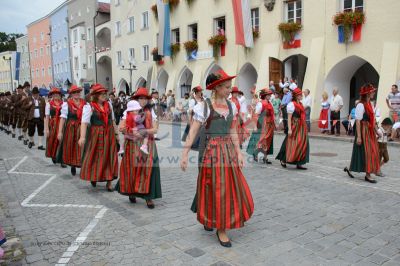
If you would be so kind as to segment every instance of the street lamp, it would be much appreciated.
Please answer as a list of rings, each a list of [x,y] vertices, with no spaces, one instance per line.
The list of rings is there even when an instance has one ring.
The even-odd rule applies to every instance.
[[[15,91],[14,90],[13,85],[12,68],[12,62],[11,62],[12,60],[11,55],[8,59],[4,56],[3,55],[3,59],[7,61],[9,61],[10,71],[10,77],[11,85],[10,83],[11,87],[11,92]]]
[[[133,70],[137,70],[134,59],[130,58],[129,63],[129,67],[125,68],[124,63],[123,65],[123,61],[122,63],[121,70],[125,70],[129,71],[130,78],[129,91],[129,95],[131,94],[132,88],[132,74]]]

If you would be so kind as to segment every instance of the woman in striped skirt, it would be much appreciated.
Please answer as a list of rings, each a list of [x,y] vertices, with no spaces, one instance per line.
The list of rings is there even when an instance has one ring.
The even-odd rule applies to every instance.
[[[276,159],[280,160],[282,167],[286,168],[286,163],[296,165],[297,169],[304,170],[308,169],[303,166],[303,165],[309,162],[309,148],[308,133],[306,121],[306,116],[304,108],[301,102],[302,98],[302,93],[301,89],[297,88],[292,92],[293,97],[293,101],[287,105],[288,119],[288,133],[283,142],[280,151],[277,156]]]
[[[151,98],[148,93],[146,88],[139,88],[132,97],[135,101],[130,101],[124,114],[119,126],[121,131],[125,136],[125,145],[124,154],[120,166],[120,178],[115,188],[120,194],[129,196],[130,203],[136,203],[137,196],[145,200],[148,208],[153,209],[155,206],[153,200],[162,197],[159,163],[158,155],[154,135],[158,131],[157,117],[153,109],[147,104]],[[133,111],[138,103],[144,112],[144,123],[145,129],[139,132],[136,130],[135,117]],[[140,149],[143,143],[143,138],[148,138],[148,148],[149,154],[144,154]]]
[[[237,111],[238,111],[236,117],[236,126],[238,137],[240,147],[241,149],[243,144],[250,136],[250,134],[246,127],[246,124],[244,124],[244,117],[242,110],[241,105],[239,101],[238,96],[241,91],[237,88],[239,87],[233,87],[231,93],[232,97],[231,98],[231,102],[235,104]]]
[[[45,111],[45,119],[44,124],[46,139],[46,147],[45,156],[52,159],[52,161],[55,165],[57,162],[57,154],[59,146],[58,134],[60,119],[61,112],[61,108],[63,103],[61,99],[61,93],[60,89],[56,88],[52,88],[50,91],[48,96],[52,99],[46,104]],[[61,162],[61,167],[65,168],[66,166]]]
[[[80,94],[83,89],[76,86],[77,85],[72,85],[69,90],[70,99],[66,102],[63,103],[61,110],[61,118],[59,128],[58,139],[60,142],[60,151],[59,160],[63,163],[67,165],[71,166],[71,173],[74,177],[76,174],[76,169],[81,167],[82,154],[82,150],[78,143],[80,136],[80,131],[83,108],[86,103],[83,99],[80,98]]]
[[[83,107],[83,111],[81,124],[79,144],[81,148],[85,145],[80,178],[91,182],[92,186],[96,187],[97,182],[107,182],[107,191],[112,192],[112,181],[118,177],[118,160],[116,140],[118,133],[114,120],[114,116],[112,106],[107,100],[107,90],[101,84],[96,84],[92,86],[91,93],[92,101]]]
[[[198,133],[202,123],[206,123],[205,128],[205,140],[199,151],[200,161],[195,207],[198,221],[206,228],[217,228],[217,236],[221,245],[225,247],[232,247],[226,230],[243,227],[245,222],[249,220],[254,210],[254,204],[250,190],[241,169],[245,163],[240,148],[236,128],[236,115],[238,111],[235,105],[228,101],[234,76],[229,76],[222,70],[208,76],[206,82],[208,90],[212,90],[212,99],[198,104],[194,107],[194,113],[193,122],[188,135],[182,155],[181,168],[185,172],[188,162],[188,153],[193,142]]]
[[[247,153],[253,156],[254,161],[258,162],[258,153],[261,152],[264,154],[263,161],[266,164],[271,164],[271,162],[267,160],[267,155],[273,154],[273,141],[275,125],[274,110],[273,106],[270,101],[271,96],[273,92],[267,88],[264,88],[260,93],[261,101],[256,104],[255,113],[259,116],[254,119],[257,124],[256,130],[252,133],[247,149]]]
[[[380,170],[379,150],[376,136],[377,132],[377,127],[375,121],[374,109],[370,101],[371,97],[371,94],[375,93],[376,89],[371,84],[367,84],[362,87],[360,91],[360,101],[357,105],[355,115],[356,123],[355,138],[350,166],[350,168],[345,167],[344,170],[352,178],[354,178],[350,171],[361,172],[366,172],[365,181],[372,183],[376,183],[377,181],[371,177],[371,173],[377,175]]]

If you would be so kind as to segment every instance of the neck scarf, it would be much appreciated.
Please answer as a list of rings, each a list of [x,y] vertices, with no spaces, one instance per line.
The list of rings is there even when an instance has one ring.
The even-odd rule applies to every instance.
[[[307,120],[306,119],[304,107],[301,102],[299,103],[295,100],[293,101],[292,101],[295,107],[295,111],[299,113],[300,115],[300,119],[303,121]]]
[[[68,104],[71,108],[75,110],[77,114],[77,117],[78,121],[81,121],[83,110],[83,106],[85,105],[85,101],[81,99],[79,99],[79,106],[77,106],[75,102],[72,98],[68,100]]]
[[[55,109],[55,117],[57,117],[57,119],[60,115],[60,113],[62,105],[62,101],[60,100],[52,100],[48,103],[50,104],[51,108]]]
[[[108,101],[104,101],[102,105],[103,109],[100,108],[100,104],[96,102],[92,102],[91,104],[94,109],[100,114],[106,128],[108,125],[108,121],[109,109],[109,105]]]
[[[375,116],[373,108],[370,102],[369,101],[367,102],[363,102],[364,107],[365,111],[367,114],[369,118],[369,127],[372,128],[375,126]]]

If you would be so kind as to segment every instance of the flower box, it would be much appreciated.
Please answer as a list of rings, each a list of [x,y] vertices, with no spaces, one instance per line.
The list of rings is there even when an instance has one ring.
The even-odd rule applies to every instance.
[[[361,36],[362,26],[365,22],[365,13],[361,11],[347,11],[336,14],[333,18],[333,22],[338,28],[338,42],[341,43],[357,42],[361,40]]]
[[[225,45],[227,41],[226,36],[221,34],[217,34],[219,35],[212,36],[208,41],[208,42],[213,48],[213,52],[214,58],[218,59],[221,51],[221,56],[223,56],[225,55]]]

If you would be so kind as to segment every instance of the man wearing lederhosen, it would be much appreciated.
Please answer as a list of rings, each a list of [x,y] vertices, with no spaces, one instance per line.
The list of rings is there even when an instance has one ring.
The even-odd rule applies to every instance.
[[[28,127],[29,143],[28,147],[31,148],[35,145],[34,140],[35,129],[37,128],[38,134],[38,150],[46,150],[43,146],[44,127],[44,123],[45,109],[46,103],[43,98],[39,96],[39,91],[37,87],[32,88],[32,96],[25,99],[24,103],[23,108],[27,110],[27,123]]]
[[[2,121],[5,132],[9,135],[11,133],[11,129],[10,125],[12,108],[11,95],[12,94],[8,91],[4,93],[3,104],[3,119]]]
[[[28,135],[27,137],[28,125],[28,110],[23,108],[23,116],[22,131],[24,138],[24,143],[26,146],[29,142]],[[30,87],[31,89],[29,82],[25,82],[23,86],[23,91],[26,97],[25,98],[25,99],[30,98],[31,94]]]
[[[23,140],[24,136],[23,135],[22,130],[24,119],[23,113],[24,114],[25,113],[22,109],[22,104],[26,97],[25,93],[23,92],[23,88],[22,86],[18,86],[17,89],[17,93],[16,93],[13,101],[14,105],[15,113],[15,125],[17,129],[18,133],[18,140]]]

